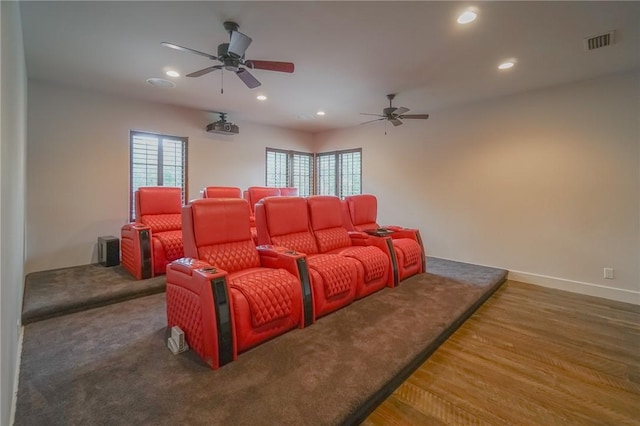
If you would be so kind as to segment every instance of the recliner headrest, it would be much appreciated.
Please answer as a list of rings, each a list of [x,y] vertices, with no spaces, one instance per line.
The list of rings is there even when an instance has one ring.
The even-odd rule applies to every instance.
[[[356,226],[363,224],[375,223],[377,219],[377,200],[375,196],[367,194],[363,194],[345,197],[345,201],[349,207],[349,211],[352,223]]]
[[[314,231],[319,230],[343,226],[342,221],[341,202],[339,198],[334,196],[312,196],[307,198],[311,227]]]
[[[191,214],[194,238],[196,247],[200,247],[240,241],[251,240],[249,220],[249,205],[245,199],[230,199],[214,198],[212,199],[198,199],[191,202],[189,206],[185,207],[183,214]],[[189,232],[186,228],[183,232]]]
[[[307,203],[305,199],[300,197],[289,197],[275,196],[262,199],[258,204],[261,204],[265,210],[267,225],[270,236],[277,236],[301,232],[309,232],[308,219]]]
[[[203,198],[242,198],[242,192],[240,188],[236,187],[213,186],[209,186],[204,188],[203,194]]]
[[[142,187],[137,190],[136,201],[136,212],[139,218],[144,215],[167,214],[180,214],[182,205],[182,189],[178,187]]]

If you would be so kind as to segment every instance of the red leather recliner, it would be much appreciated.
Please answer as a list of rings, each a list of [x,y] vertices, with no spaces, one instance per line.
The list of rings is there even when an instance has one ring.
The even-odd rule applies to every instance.
[[[240,188],[236,187],[208,186],[203,191],[203,198],[243,198],[243,194]],[[255,222],[252,215],[250,216],[251,228],[251,233],[253,241],[257,244],[257,232],[255,226]]]
[[[394,279],[391,267],[391,255],[389,245],[381,238],[370,238],[367,234],[359,233],[350,234],[343,225],[341,201],[337,196],[312,196],[307,198],[310,224],[313,233],[320,253],[338,254],[352,258],[358,261],[358,283],[356,298],[360,298],[379,290],[386,286],[394,287]]]
[[[351,303],[355,298],[358,285],[358,273],[359,263],[355,259],[335,254],[321,254],[318,249],[315,238],[310,230],[309,225],[307,203],[304,198],[296,197],[276,197],[266,197],[256,204],[256,218],[259,244],[269,247],[275,246],[275,250],[290,249],[307,255],[308,270],[312,289],[314,310],[313,315],[314,320]]]
[[[280,196],[281,194],[279,188],[269,187],[263,187],[253,186],[248,188],[244,193],[244,197],[249,203],[251,211],[252,226],[255,226],[255,205],[262,199],[266,197],[273,196]]]
[[[122,264],[136,279],[144,279],[165,273],[166,265],[173,260],[183,257],[181,214],[182,201],[181,188],[173,187],[141,187],[134,193],[135,199],[136,221],[125,225],[121,229]]]
[[[299,268],[303,255],[265,249],[260,254],[251,239],[249,228],[249,207],[246,201],[241,199],[198,199],[183,208],[183,227],[186,257],[171,263],[167,268],[167,318],[169,327],[177,325],[183,330],[188,344],[197,353],[214,369],[236,359],[239,353],[296,327],[303,327],[305,323],[302,293],[311,291],[302,287],[300,275],[307,273]]]
[[[203,191],[203,198],[242,198],[242,192],[240,188],[236,187],[214,186],[206,186]]]
[[[405,228],[397,226],[388,226],[385,228],[394,232],[388,235],[391,237],[397,261],[399,280],[402,280],[416,274],[421,273],[426,271],[426,259],[423,244],[418,230]],[[343,216],[345,225],[349,229],[360,231],[369,231],[379,229],[380,227],[377,222],[377,200],[375,196],[367,194],[359,195],[347,196],[343,202]]]

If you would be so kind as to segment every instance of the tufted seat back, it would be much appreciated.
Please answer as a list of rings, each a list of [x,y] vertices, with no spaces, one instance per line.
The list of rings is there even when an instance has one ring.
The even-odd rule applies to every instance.
[[[344,221],[346,225],[352,224],[354,229],[360,231],[379,228],[379,226],[376,221],[377,219],[377,200],[375,196],[368,194],[361,194],[363,195],[346,196],[342,207],[347,209],[346,214],[348,220]]]
[[[256,219],[258,231],[258,244],[271,244],[288,248],[308,255],[318,253],[317,245],[308,225],[308,213],[306,199],[298,197],[278,197],[268,197],[261,200],[256,206]]]
[[[209,186],[204,188],[203,193],[203,198],[242,198],[242,192],[240,188],[236,187],[214,186]]]
[[[152,239],[153,275],[163,274],[168,263],[179,258],[183,257],[182,226],[181,216],[182,198],[182,189],[178,187],[140,187],[135,193],[135,199],[136,221],[150,227]]]
[[[341,203],[339,198],[334,196],[312,196],[307,199],[310,222],[311,229],[315,237],[319,252],[324,253],[332,251],[341,248],[351,246],[351,241],[347,231],[343,226],[342,219]]]
[[[254,212],[255,204],[259,202],[262,198],[273,196],[280,196],[280,189],[272,187],[262,187],[254,186],[247,188],[245,199],[246,198],[249,203],[251,209],[252,215]]]
[[[153,233],[177,230],[181,230],[181,215],[182,197],[181,188],[173,187],[141,187],[135,193],[136,221],[144,224],[150,227]]]
[[[249,206],[245,199],[227,199],[223,201],[219,199],[198,199],[183,208],[182,221],[186,256],[201,259],[212,265],[231,273],[241,270],[260,266],[260,260],[251,236],[249,221]]]

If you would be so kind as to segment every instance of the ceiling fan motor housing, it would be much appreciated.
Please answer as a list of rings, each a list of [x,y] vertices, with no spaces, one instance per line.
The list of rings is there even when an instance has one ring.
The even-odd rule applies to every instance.
[[[228,51],[229,43],[223,43],[218,45],[217,54],[218,57],[222,57],[226,56]]]
[[[218,58],[223,62],[225,70],[232,71],[236,72],[240,64],[239,59],[229,55],[228,52],[229,43],[223,43],[218,46]]]

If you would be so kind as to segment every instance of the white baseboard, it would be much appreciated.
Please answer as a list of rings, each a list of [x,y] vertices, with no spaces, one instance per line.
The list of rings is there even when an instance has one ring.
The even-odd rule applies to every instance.
[[[547,276],[518,271],[508,271],[508,280],[517,281],[571,292],[603,298],[633,304],[640,305],[640,292],[588,283]]]
[[[601,285],[570,280],[554,277],[518,271],[512,271],[507,268],[493,265],[488,265],[456,259],[447,258],[435,255],[429,255],[437,258],[459,262],[475,264],[481,266],[504,269],[508,271],[507,279],[541,286],[581,294],[603,298],[616,301],[640,305],[640,292],[610,287]]]
[[[10,420],[9,424],[13,425],[15,420],[15,416],[17,400],[20,367],[21,365],[21,360],[23,340],[24,332],[24,326],[20,326],[20,330],[18,342],[17,355],[15,371],[13,392],[11,406],[10,416]]]

